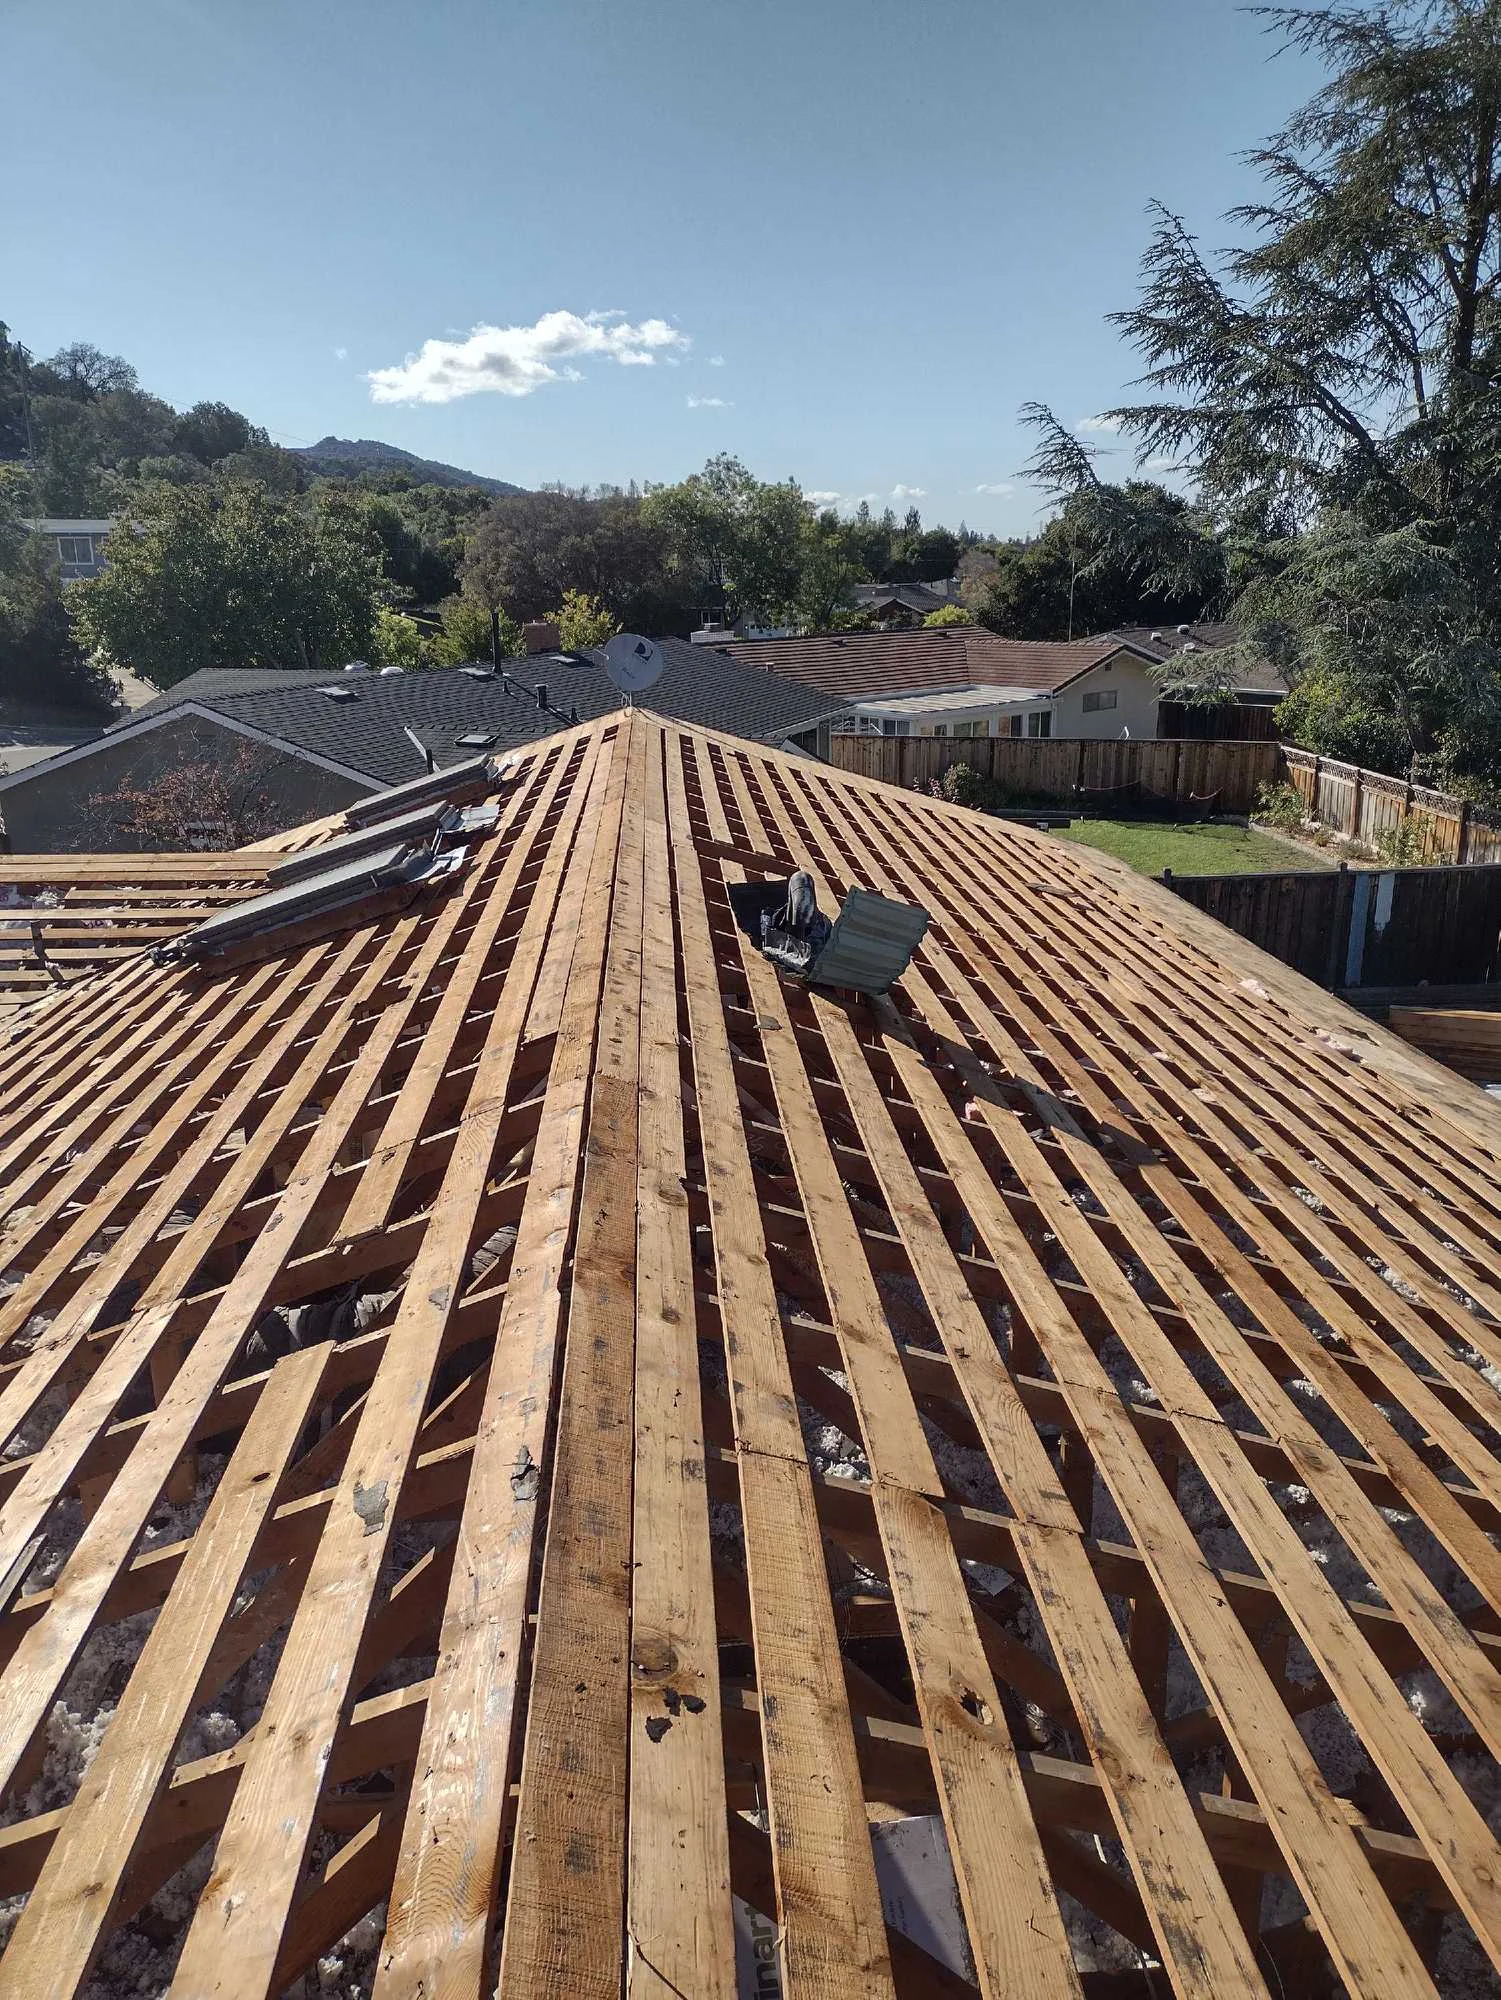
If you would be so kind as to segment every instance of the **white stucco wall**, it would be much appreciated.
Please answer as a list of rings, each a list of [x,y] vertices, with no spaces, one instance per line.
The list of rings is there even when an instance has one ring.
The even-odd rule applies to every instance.
[[[1065,687],[1056,697],[1053,725],[1054,737],[1100,739],[1121,737],[1127,730],[1132,739],[1153,738],[1157,732],[1158,688],[1141,662],[1128,655],[1117,655]],[[1084,693],[1114,688],[1117,692],[1117,706],[1111,710],[1084,712]]]

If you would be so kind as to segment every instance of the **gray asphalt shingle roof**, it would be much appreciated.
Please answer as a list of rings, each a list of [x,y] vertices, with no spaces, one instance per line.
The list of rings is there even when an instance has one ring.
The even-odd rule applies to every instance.
[[[132,715],[124,728],[190,702],[389,786],[421,770],[418,753],[404,732],[411,728],[442,767],[474,755],[476,747],[459,745],[460,735],[490,734],[498,751],[535,740],[565,726],[574,708],[582,722],[620,708],[623,699],[600,667],[582,656],[544,654],[505,662],[509,681],[475,678],[458,667],[395,675],[213,669],[190,676]],[[639,704],[671,719],[775,744],[814,725],[837,706],[826,694],[676,639],[661,640],[665,671]],[[347,691],[353,699],[331,699],[322,689]],[[548,708],[540,707],[534,689],[546,687]]]

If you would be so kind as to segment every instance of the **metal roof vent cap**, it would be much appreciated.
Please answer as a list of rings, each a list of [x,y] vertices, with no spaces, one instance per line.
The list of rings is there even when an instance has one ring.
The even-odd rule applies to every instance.
[[[405,670],[399,666],[393,664],[382,667],[379,671],[379,677],[400,676]]]
[[[1183,636],[1187,636],[1191,634],[1192,630],[1192,626],[1187,623],[1179,623],[1176,628],[1178,635]]]
[[[346,663],[343,670],[345,673],[368,674],[372,672],[369,663],[362,660],[354,660]]]
[[[1161,631],[1153,630],[1150,634],[1150,642],[1160,644],[1164,642],[1164,635]]]

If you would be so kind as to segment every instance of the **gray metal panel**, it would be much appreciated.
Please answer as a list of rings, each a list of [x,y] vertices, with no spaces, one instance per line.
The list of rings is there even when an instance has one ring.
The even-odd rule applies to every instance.
[[[346,809],[345,820],[353,827],[363,827],[394,816],[420,803],[445,799],[455,791],[484,780],[493,761],[486,755],[452,765],[358,800]]]
[[[396,817],[354,831],[316,847],[289,856],[269,870],[268,881],[275,888],[329,871],[348,860],[365,857],[395,843],[424,839],[436,830],[448,809],[445,800],[435,800]]]
[[[889,899],[857,888],[848,894],[827,944],[805,976],[811,984],[838,986],[875,994],[885,993],[906,968],[929,925],[929,914],[919,907]]]
[[[196,959],[222,952],[235,944],[273,932],[293,922],[335,911],[391,888],[415,884],[462,867],[468,850],[460,846],[435,857],[428,846],[400,843],[224,909],[186,933],[155,948],[152,955],[159,963]]]

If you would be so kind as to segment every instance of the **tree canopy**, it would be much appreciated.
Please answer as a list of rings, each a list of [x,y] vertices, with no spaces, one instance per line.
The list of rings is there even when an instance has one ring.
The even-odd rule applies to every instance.
[[[165,688],[202,667],[334,666],[369,652],[383,579],[380,549],[356,502],[334,490],[295,500],[282,499],[254,481],[229,480],[216,487],[152,485],[137,494],[129,523],[112,538],[109,563],[100,575],[71,586],[67,605],[82,643]]]
[[[44,539],[27,534],[25,523],[33,506],[28,480],[19,467],[0,464],[0,698],[108,714],[113,692],[107,675],[80,649],[71,630],[60,583],[55,548]]]
[[[1276,7],[1264,10],[1270,30],[1326,65],[1330,81],[1252,156],[1265,192],[1233,214],[1245,242],[1212,259],[1176,213],[1158,208],[1137,305],[1114,316],[1146,361],[1145,397],[1113,413],[1143,452],[1189,465],[1202,501],[1248,558],[1237,607],[1249,643],[1277,653],[1298,690],[1289,712],[1321,747],[1333,747],[1339,714],[1382,721],[1389,761],[1449,773],[1496,774],[1501,741],[1501,9],[1495,0],[1394,1],[1371,6]],[[1339,640],[1342,616],[1355,606],[1362,645]]]

